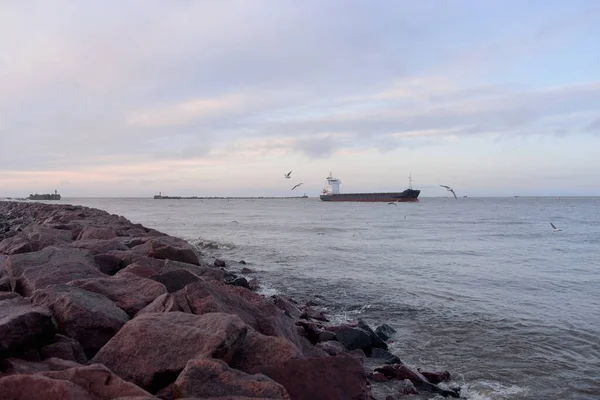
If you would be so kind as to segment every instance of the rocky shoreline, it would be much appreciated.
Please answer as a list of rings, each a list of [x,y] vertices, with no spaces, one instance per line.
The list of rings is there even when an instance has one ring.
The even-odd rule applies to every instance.
[[[80,206],[17,202],[0,202],[0,399],[131,399],[369,399],[378,398],[392,400],[420,392],[459,398],[459,392],[442,383],[450,380],[449,372],[412,370],[388,351],[387,341],[394,340],[394,330],[386,324],[373,329],[362,321],[333,326],[314,303],[301,304],[284,296],[265,297],[256,293],[257,281],[233,274],[230,262],[210,257],[187,242],[103,211]],[[243,267],[242,274],[249,275],[253,270]],[[383,384],[388,391],[373,390]]]

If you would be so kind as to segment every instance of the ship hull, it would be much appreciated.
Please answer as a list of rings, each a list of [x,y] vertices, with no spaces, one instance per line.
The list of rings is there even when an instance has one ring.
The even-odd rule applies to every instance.
[[[362,202],[416,202],[421,191],[419,190],[408,189],[402,192],[384,193],[358,193],[336,194],[325,194],[319,196],[322,201],[339,201]]]

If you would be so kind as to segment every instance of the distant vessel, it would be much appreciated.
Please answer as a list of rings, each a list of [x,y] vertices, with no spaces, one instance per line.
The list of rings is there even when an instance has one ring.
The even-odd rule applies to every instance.
[[[320,198],[323,201],[342,201],[365,202],[416,202],[421,191],[412,189],[411,177],[409,175],[409,188],[401,192],[375,193],[352,193],[342,194],[339,189],[341,182],[338,178],[334,178],[330,171],[330,175],[326,178],[328,183],[321,193]]]
[[[56,189],[54,193],[55,194],[30,194],[28,198],[28,200],[59,200],[61,199],[61,195],[57,193]]]

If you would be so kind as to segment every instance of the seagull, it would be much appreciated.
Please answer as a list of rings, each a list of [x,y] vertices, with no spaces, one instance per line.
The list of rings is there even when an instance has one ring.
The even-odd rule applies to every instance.
[[[400,201],[399,199],[393,202],[389,202],[388,205],[395,205]]]
[[[286,174],[284,174],[284,176],[286,179],[290,179],[291,177],[291,175],[292,171],[291,171]]]
[[[300,183],[296,185],[290,190],[293,190],[298,187],[302,185],[304,183]]]
[[[555,226],[551,221],[550,224],[552,226],[553,230],[553,232],[558,232],[562,230],[560,229],[555,227]]]
[[[444,185],[439,185],[442,187],[446,188],[446,190],[452,192],[455,198],[456,200],[457,198],[457,196],[453,189],[451,187]]]

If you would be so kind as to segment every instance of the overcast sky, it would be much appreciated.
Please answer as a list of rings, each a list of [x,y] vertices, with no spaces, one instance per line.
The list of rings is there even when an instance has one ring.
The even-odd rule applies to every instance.
[[[290,195],[291,186],[302,181],[301,194],[318,195],[330,170],[342,180],[342,192],[406,189],[409,172],[423,196],[447,196],[440,184],[452,185],[459,195],[600,195],[600,2],[595,0],[377,1],[259,1],[7,1],[0,2],[0,196],[20,196],[57,189],[65,197],[98,196],[151,196],[159,191],[171,195]],[[291,181],[282,177],[292,169]]]

